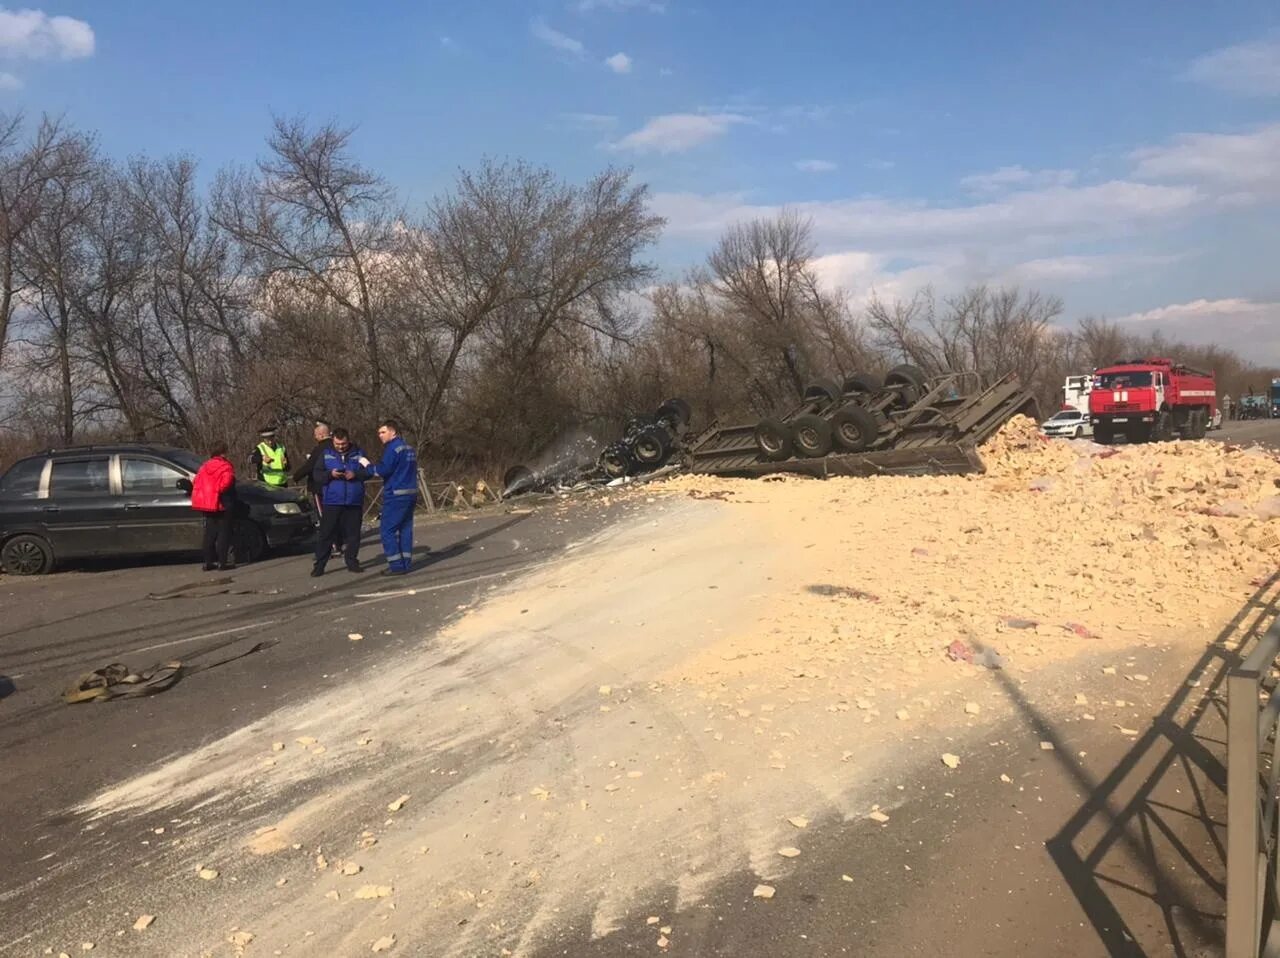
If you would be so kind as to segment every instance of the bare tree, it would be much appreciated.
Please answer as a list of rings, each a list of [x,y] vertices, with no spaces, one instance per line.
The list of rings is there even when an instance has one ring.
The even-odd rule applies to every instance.
[[[365,345],[369,401],[376,410],[383,407],[383,368],[374,274],[378,263],[394,251],[396,216],[390,207],[391,193],[381,179],[354,160],[349,151],[350,131],[328,123],[310,131],[302,120],[276,119],[268,144],[271,155],[258,163],[256,174],[225,174],[215,188],[214,219],[251,253],[265,285],[281,282],[307,288],[333,302],[358,329]]]
[[[32,221],[16,236],[14,268],[27,293],[23,298],[38,321],[39,332],[32,358],[56,372],[59,430],[63,443],[73,443],[77,421],[77,365],[73,356],[79,334],[74,298],[85,261],[85,230],[97,198],[93,185],[99,166],[92,141],[84,135],[68,135],[55,145],[56,158],[49,164],[50,174],[43,187],[44,195]]]
[[[70,158],[72,153],[62,149],[66,136],[60,122],[46,117],[41,121],[30,141],[24,144],[20,141],[24,120],[22,115],[0,116],[0,361],[3,356],[22,286],[22,273],[19,266],[22,241],[39,216],[50,179],[59,173],[59,163]]]

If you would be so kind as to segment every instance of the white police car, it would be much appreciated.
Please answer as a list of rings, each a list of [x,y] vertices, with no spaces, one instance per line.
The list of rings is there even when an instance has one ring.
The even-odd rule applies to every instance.
[[[1039,432],[1047,438],[1079,438],[1093,435],[1093,427],[1088,414],[1075,409],[1065,409],[1058,412],[1052,417],[1041,424]]]

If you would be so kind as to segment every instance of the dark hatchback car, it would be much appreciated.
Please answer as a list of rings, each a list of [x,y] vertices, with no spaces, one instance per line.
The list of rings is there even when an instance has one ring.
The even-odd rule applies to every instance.
[[[17,461],[0,477],[0,568],[11,574],[30,575],[48,573],[62,560],[199,551],[204,520],[190,505],[191,481],[204,459],[190,451],[145,443],[73,447],[53,450]],[[257,560],[269,548],[301,542],[314,533],[312,505],[297,492],[254,482],[236,481],[237,502],[232,541],[233,557],[240,562]]]

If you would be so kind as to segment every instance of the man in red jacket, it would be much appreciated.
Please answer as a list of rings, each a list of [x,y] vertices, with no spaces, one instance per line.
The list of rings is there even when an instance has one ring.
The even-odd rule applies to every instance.
[[[233,564],[228,561],[231,533],[235,477],[234,468],[227,456],[228,448],[226,442],[218,442],[210,449],[211,457],[200,467],[193,481],[192,496],[192,508],[204,514],[203,551],[204,571],[235,569]]]

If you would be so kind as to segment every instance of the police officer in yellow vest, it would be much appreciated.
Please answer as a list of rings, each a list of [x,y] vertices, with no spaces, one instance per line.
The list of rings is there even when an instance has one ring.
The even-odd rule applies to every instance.
[[[288,457],[285,448],[276,442],[276,433],[274,427],[266,427],[259,431],[260,441],[250,458],[251,464],[256,471],[258,480],[274,486],[285,486],[289,477]]]

